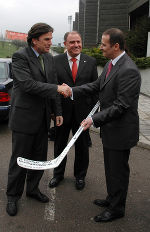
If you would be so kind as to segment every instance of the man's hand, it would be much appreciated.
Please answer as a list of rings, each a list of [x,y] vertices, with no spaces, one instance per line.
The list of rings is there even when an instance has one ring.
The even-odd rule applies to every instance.
[[[71,88],[66,84],[64,82],[62,85],[58,85],[58,87],[57,92],[61,94],[65,97],[70,97],[72,94]]]
[[[90,128],[93,123],[92,119],[90,117],[86,119],[81,122],[81,126],[83,126],[83,130],[88,130],[86,129]]]
[[[56,126],[61,126],[63,123],[63,117],[61,116],[56,116]]]

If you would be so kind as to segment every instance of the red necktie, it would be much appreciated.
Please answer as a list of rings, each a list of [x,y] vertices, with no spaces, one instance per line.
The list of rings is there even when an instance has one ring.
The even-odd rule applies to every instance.
[[[106,78],[107,78],[111,70],[113,65],[112,66],[112,62],[110,62],[108,66],[107,73],[106,74]]]
[[[73,62],[72,67],[72,73],[73,81],[75,82],[76,77],[77,73],[77,65],[76,61],[77,59],[76,58],[72,58],[71,61]]]

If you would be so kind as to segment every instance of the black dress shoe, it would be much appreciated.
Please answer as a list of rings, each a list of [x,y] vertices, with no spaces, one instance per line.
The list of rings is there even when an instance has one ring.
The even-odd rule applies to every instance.
[[[76,179],[76,184],[75,185],[77,190],[81,190],[85,187],[85,183],[84,179]]]
[[[94,217],[94,221],[97,222],[107,222],[112,221],[119,218],[124,217],[124,213],[118,213],[108,209],[106,209],[106,210],[101,213],[101,214]]]
[[[54,187],[58,186],[58,184],[65,178],[62,176],[58,177],[54,177],[50,180],[49,185],[50,188],[54,188]]]
[[[32,194],[26,194],[26,196],[34,199],[43,203],[45,203],[49,202],[49,198],[45,195],[43,194],[39,191],[38,193]]]
[[[6,212],[11,216],[15,216],[17,213],[17,203],[13,201],[8,201],[6,208]]]
[[[99,206],[102,207],[108,207],[110,203],[108,201],[101,199],[97,199],[93,201],[94,204]]]

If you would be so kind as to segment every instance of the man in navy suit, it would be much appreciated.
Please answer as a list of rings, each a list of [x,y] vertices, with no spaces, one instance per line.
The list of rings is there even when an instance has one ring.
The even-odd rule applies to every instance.
[[[131,148],[136,145],[139,139],[139,127],[138,104],[139,94],[140,92],[141,78],[140,74],[135,64],[127,54],[125,51],[125,44],[123,32],[116,28],[112,28],[105,31],[102,35],[101,45],[100,47],[104,56],[110,59],[110,60],[105,66],[101,75],[95,82],[78,87],[72,88],[73,94],[73,98],[75,101],[80,97],[92,95],[99,92],[100,109],[101,108],[100,112],[95,113],[92,117],[85,119],[82,123],[84,130],[89,129],[92,124],[96,127],[100,127],[103,146],[106,182],[107,190],[107,196],[105,200],[99,199],[94,200],[94,204],[107,208],[93,219],[97,222],[107,222],[124,216],[129,179],[129,175],[130,171],[128,162]],[[70,89],[70,96],[71,94],[71,89],[70,88],[66,86],[67,92]],[[65,96],[69,95],[67,94],[64,88],[63,92]]]
[[[79,86],[83,84],[92,82],[96,80],[98,76],[97,71],[96,60],[93,58],[81,53],[82,47],[82,42],[80,34],[76,31],[72,31],[65,34],[64,39],[64,44],[66,48],[66,52],[63,54],[54,57],[54,60],[56,67],[58,82],[59,84],[66,83],[72,87]],[[97,101],[98,97],[96,95],[92,97],[80,98],[76,101],[72,101],[70,98],[66,99],[62,97],[61,101],[62,105],[62,114],[64,121],[62,126],[56,128],[56,136],[54,144],[54,154],[55,158],[60,154],[66,146],[69,137],[70,129],[74,135],[80,125],[80,123],[89,113]],[[75,183],[76,189],[80,190],[84,188],[85,184],[85,179],[89,163],[89,131],[87,130],[81,134],[79,138],[75,144],[75,156],[74,169]],[[64,175],[67,158],[67,156],[58,167],[54,169],[54,175],[49,184],[51,188],[55,187],[64,179]],[[73,70],[73,63],[72,58],[76,58],[76,72],[75,79],[73,79],[72,68]]]
[[[13,216],[17,214],[17,202],[21,197],[23,192],[26,178],[26,196],[37,200],[43,203],[50,201],[47,196],[40,192],[39,187],[39,183],[43,174],[43,170],[27,170],[22,168],[17,165],[17,157],[21,156],[28,159],[45,161],[47,158],[48,132],[50,125],[50,118],[52,113],[54,113],[56,117],[56,125],[60,126],[63,121],[61,107],[58,92],[57,78],[52,55],[51,57],[49,50],[52,43],[52,38],[53,28],[45,23],[37,23],[31,27],[28,33],[28,47],[20,50],[14,53],[12,58],[13,86],[9,125],[12,131],[12,154],[10,162],[8,174],[7,195],[8,201],[6,210],[9,215]]]

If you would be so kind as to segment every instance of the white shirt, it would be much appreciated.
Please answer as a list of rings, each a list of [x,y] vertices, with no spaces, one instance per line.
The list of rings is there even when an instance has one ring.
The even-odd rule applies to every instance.
[[[39,57],[39,53],[31,46],[32,49],[36,56]]]
[[[71,60],[72,58],[69,54],[67,51],[67,56],[69,65],[72,72],[72,68],[73,62]],[[74,58],[78,59],[76,60],[77,66],[78,68],[80,59],[80,54]]]
[[[125,51],[123,51],[120,55],[115,58],[116,59],[111,60],[113,65],[114,66],[117,62],[125,53]]]

